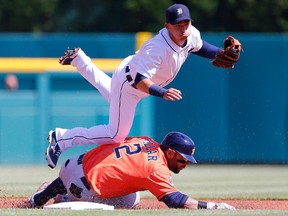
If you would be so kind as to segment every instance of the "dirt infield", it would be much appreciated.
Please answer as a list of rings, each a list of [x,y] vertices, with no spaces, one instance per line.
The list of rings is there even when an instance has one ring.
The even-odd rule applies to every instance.
[[[219,200],[215,201],[214,199],[214,202],[225,202],[236,207],[238,209],[255,209],[260,210],[258,209],[280,210],[288,210],[288,200]],[[26,198],[1,197],[3,198],[0,198],[0,209],[3,208],[28,208],[27,203],[27,198]],[[137,209],[167,209],[166,205],[154,199],[142,199],[140,203],[137,207]]]

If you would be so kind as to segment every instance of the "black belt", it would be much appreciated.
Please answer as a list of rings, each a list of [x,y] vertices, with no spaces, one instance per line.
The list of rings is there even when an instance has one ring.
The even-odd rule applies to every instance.
[[[130,85],[131,84],[131,86],[135,88],[136,89],[137,89],[134,82],[132,85],[131,82],[132,84],[133,79],[130,74],[130,70],[129,66],[126,66],[125,70],[126,78]]]
[[[130,74],[130,70],[129,66],[126,66],[125,70],[126,76],[126,78],[129,83],[133,81],[133,80]]]
[[[81,154],[83,155],[80,155],[77,161],[77,163],[78,165],[82,164],[84,156],[85,156],[85,154]]]
[[[80,179],[85,187],[87,187],[85,188],[89,191],[91,188],[85,176],[81,177]],[[85,154],[81,154],[83,155],[80,155],[77,161],[78,166],[79,165],[82,164],[84,156],[85,156]]]

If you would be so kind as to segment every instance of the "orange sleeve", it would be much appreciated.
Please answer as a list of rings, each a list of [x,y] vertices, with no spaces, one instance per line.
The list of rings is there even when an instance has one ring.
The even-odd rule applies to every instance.
[[[170,171],[166,168],[162,169],[160,169],[150,174],[150,175],[147,180],[146,188],[159,200],[160,200],[165,196],[171,193],[180,191],[174,186],[172,179],[172,175]]]

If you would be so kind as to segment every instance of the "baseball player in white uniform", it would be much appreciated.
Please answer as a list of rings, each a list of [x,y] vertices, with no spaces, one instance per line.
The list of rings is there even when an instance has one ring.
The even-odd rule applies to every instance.
[[[135,110],[138,103],[141,99],[150,95],[163,98],[166,100],[175,101],[182,99],[180,90],[173,88],[163,88],[171,83],[178,73],[182,65],[191,53],[207,58],[212,59],[222,50],[218,47],[214,46],[201,39],[200,33],[191,23],[190,13],[188,8],[184,5],[180,4],[175,4],[166,9],[166,19],[165,28],[161,29],[157,35],[144,43],[140,50],[133,55],[129,56],[122,61],[113,74],[112,79],[94,65],[89,57],[79,48],[72,50],[67,50],[64,55],[60,59],[60,63],[64,65],[71,65],[77,68],[83,77],[99,90],[99,91],[110,104],[109,121],[108,125],[99,125],[88,128],[78,127],[70,129],[56,128],[55,131],[50,131],[48,139],[49,143],[46,154],[48,164],[51,168],[55,167],[61,152],[75,145],[97,144],[121,142],[127,137],[131,128],[133,122]]]

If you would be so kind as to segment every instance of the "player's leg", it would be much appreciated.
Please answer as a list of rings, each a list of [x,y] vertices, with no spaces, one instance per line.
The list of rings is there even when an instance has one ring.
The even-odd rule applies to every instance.
[[[136,193],[132,193],[125,196],[116,197],[107,199],[102,199],[98,197],[94,197],[94,202],[100,203],[108,205],[111,205],[115,207],[116,208],[135,208],[138,203],[139,205],[140,201],[140,193],[138,192],[134,192]]]
[[[67,192],[67,191],[61,179],[59,177],[52,182],[50,183],[45,183],[41,185],[35,193],[28,199],[28,203],[31,205],[29,206],[34,208],[43,206],[46,203],[52,198],[59,194],[66,194]]]
[[[105,73],[99,69],[85,53],[79,48],[75,48],[74,50],[70,50],[66,51],[64,55],[60,59],[60,63],[64,65],[68,65],[70,64],[75,67],[77,68],[77,69],[83,77],[99,91],[106,100],[110,103],[110,95],[111,77],[110,77]]]
[[[47,149],[46,156],[48,164],[51,168],[55,167],[61,152],[75,145],[101,144],[105,143],[122,142],[127,136],[131,128],[134,118],[136,107],[138,103],[143,97],[147,96],[147,94],[141,92],[128,84],[126,77],[118,76],[118,73],[114,73],[112,78],[110,99],[109,124],[107,125],[99,125],[88,128],[80,127],[69,129],[56,128],[53,136],[53,132],[49,136],[49,145]]]
[[[135,208],[136,206],[136,205],[140,203],[140,193],[138,192],[133,193],[123,196],[110,198],[104,199],[100,198],[98,194],[94,191],[92,190],[87,194],[83,195],[83,196],[81,199],[81,201],[93,202],[98,203],[114,206],[116,208]]]
[[[135,93],[137,90],[132,87],[127,83],[118,84],[112,84],[111,93],[111,98],[109,114],[109,121],[108,125],[99,125],[88,128],[80,127],[69,129],[56,128],[55,133],[56,131],[57,142],[61,150],[62,151],[72,147],[74,145],[102,144],[105,143],[122,142],[127,136],[131,128],[134,118],[136,107],[138,103],[142,97],[138,97]],[[117,82],[119,81],[113,78],[111,82]]]
[[[86,201],[82,198],[87,196],[90,192],[92,190],[83,173],[82,161],[84,157],[84,154],[69,159],[64,163],[62,165],[59,174],[59,176],[62,181],[64,186],[65,186],[67,193],[65,194],[67,199],[64,201]]]
[[[92,189],[87,181],[83,172],[82,163],[83,158],[84,154],[79,156],[71,158],[65,162],[62,166],[60,170],[59,176],[66,188],[67,192],[65,202],[74,201],[83,201],[100,203],[109,205],[113,205],[116,208],[132,208],[136,206],[140,201],[140,193],[138,192],[129,194],[129,195],[118,197],[113,198],[105,199],[100,198],[98,194]]]
[[[145,94],[131,86],[129,83],[116,73],[113,76],[111,88],[111,101],[109,113],[109,122],[108,126],[113,130],[111,135],[114,141],[119,142],[124,140],[128,135],[131,129],[134,119],[136,109],[137,105],[142,98],[146,96]],[[114,82],[118,82],[116,81],[121,80],[122,82],[121,86],[114,85]],[[117,94],[118,91],[121,94]]]
[[[64,54],[60,59],[60,63],[64,65],[72,65],[78,69],[81,75],[95,87],[96,87],[105,99],[110,103],[111,82],[111,78],[105,73],[96,67],[88,56],[79,48],[75,48],[74,50],[67,50]],[[67,148],[64,146],[60,147],[57,142],[59,139],[56,138],[59,133],[65,133],[66,129],[59,129],[59,132],[50,131],[48,137],[49,145],[46,151],[46,158],[50,167],[53,168],[56,166],[58,159],[62,151]],[[66,134],[70,137],[75,134],[73,133],[81,135],[82,128],[76,128],[70,133],[73,135]],[[105,126],[98,126],[101,127],[96,130],[99,130],[101,135],[101,131],[105,131]],[[89,136],[86,132],[86,137]]]

